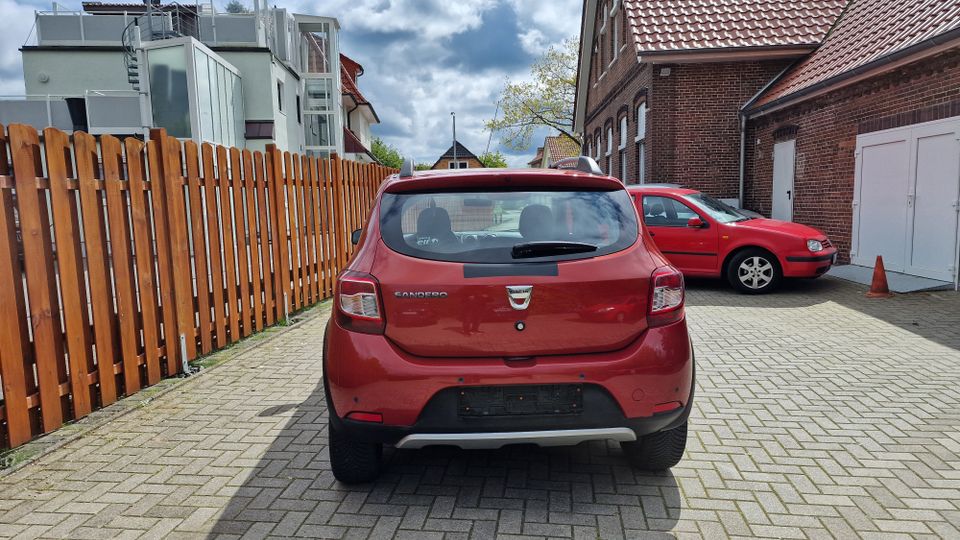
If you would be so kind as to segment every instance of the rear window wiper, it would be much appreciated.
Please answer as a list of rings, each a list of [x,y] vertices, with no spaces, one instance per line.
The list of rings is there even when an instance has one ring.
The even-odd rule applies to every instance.
[[[515,259],[531,258],[554,255],[563,255],[592,252],[597,250],[598,246],[592,244],[579,242],[557,241],[537,241],[514,245],[511,251],[511,255]]]

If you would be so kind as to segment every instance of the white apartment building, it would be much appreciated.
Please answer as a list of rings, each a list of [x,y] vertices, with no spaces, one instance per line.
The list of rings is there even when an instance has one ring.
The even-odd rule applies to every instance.
[[[183,5],[173,3],[117,4],[85,2],[81,11],[50,10],[36,12],[35,43],[21,47],[26,95],[0,99],[0,123],[27,123],[40,129],[50,126],[69,131],[81,129],[95,135],[142,136],[152,127],[162,127],[178,138],[261,150],[271,142],[283,150],[327,157],[334,152],[349,159],[369,161],[369,123],[380,123],[375,114],[351,115],[356,106],[353,92],[345,92],[339,47],[339,24],[336,18],[293,14],[284,9],[261,7],[258,2],[251,13],[218,13],[211,4]],[[354,139],[366,139],[359,149]],[[347,85],[355,89],[355,79]]]

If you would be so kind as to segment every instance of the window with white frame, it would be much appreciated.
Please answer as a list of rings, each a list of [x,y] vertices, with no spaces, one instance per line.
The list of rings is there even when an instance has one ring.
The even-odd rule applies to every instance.
[[[618,148],[622,150],[627,147],[628,133],[627,135],[628,123],[627,117],[625,114],[620,120],[620,134],[619,144]]]
[[[611,64],[618,58],[619,44],[619,12],[612,20],[611,38],[610,42],[611,54]]]
[[[284,110],[284,86],[283,82],[278,80],[276,84],[277,88],[278,110],[283,113]]]
[[[628,173],[627,168],[627,152],[625,147],[624,149],[620,150],[619,155],[620,174],[619,175],[620,180],[627,184]]]
[[[646,153],[646,146],[645,142],[647,117],[648,108],[646,102],[637,105],[637,116],[636,120],[637,124],[636,144],[637,158],[637,179],[640,184],[645,183],[646,175],[645,165]]]
[[[598,131],[596,136],[595,137],[595,148],[594,146],[595,153],[595,157],[598,158],[600,157],[601,142],[601,136]]]
[[[606,155],[611,155],[613,148],[613,130],[612,126],[607,128],[607,138]]]
[[[645,138],[646,126],[647,109],[647,105],[645,102],[640,104],[637,108],[637,130],[636,139],[641,140]]]
[[[637,163],[638,167],[637,172],[637,180],[639,184],[645,184],[645,143],[646,142],[642,141],[637,144]]]

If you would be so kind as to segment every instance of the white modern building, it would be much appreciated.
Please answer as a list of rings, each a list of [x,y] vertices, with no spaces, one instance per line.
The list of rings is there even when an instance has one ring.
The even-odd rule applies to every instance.
[[[341,27],[335,18],[292,14],[285,9],[261,7],[258,2],[251,13],[219,13],[209,4],[115,4],[84,2],[82,11],[53,10],[36,12],[35,43],[21,47],[26,95],[0,99],[0,123],[26,123],[41,128],[51,126],[69,131],[84,130],[96,135],[142,136],[154,127],[162,127],[178,138],[261,150],[270,142],[285,150],[323,157],[335,152],[349,159],[369,161],[369,125],[380,121],[367,102],[371,114],[357,114],[355,77],[345,84],[348,71],[342,66],[338,35]],[[360,65],[349,60],[351,70]]]

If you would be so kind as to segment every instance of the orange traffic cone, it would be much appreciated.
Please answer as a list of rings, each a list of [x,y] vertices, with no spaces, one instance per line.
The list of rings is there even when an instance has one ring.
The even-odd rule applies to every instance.
[[[870,291],[865,295],[869,298],[888,298],[894,296],[889,290],[884,266],[882,256],[878,255],[873,276]]]

